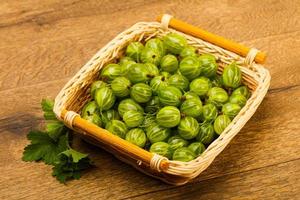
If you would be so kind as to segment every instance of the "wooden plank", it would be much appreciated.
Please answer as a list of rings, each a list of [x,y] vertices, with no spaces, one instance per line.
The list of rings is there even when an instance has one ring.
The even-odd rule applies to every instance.
[[[129,1],[117,1],[119,0],[103,1],[89,0],[85,1],[77,0],[66,0],[62,1],[56,0],[45,1],[33,0],[28,0],[22,1],[15,0],[3,2],[0,8],[1,15],[0,16],[0,28],[3,27],[19,26],[20,24],[29,23],[33,23],[42,24],[67,18],[82,17],[89,16],[98,14],[105,15],[109,15],[113,13],[121,10],[125,10],[132,9],[150,4],[157,2],[157,0],[144,1],[135,0]]]
[[[279,34],[295,31],[299,27],[299,23],[296,17],[298,11],[300,7],[296,0],[289,1],[288,5],[282,0],[274,2],[270,0],[261,2],[259,6],[254,2],[250,2],[245,0],[236,2],[228,2],[224,0],[218,1],[218,5],[213,1],[207,2],[202,0],[197,2],[197,6],[194,6],[196,2],[190,1],[166,1],[162,2],[158,1],[139,1],[135,0],[130,2],[113,0],[114,1],[103,1],[101,2],[93,0],[83,1],[78,0],[60,1],[54,0],[41,2],[34,0],[28,1],[5,1],[0,8],[1,13],[0,20],[2,27],[17,25],[24,23],[35,23],[38,21],[43,21],[47,23],[68,18],[77,18],[95,15],[111,15],[117,12],[127,12],[126,19],[125,21],[132,20],[131,16],[136,17],[135,12],[128,12],[129,11],[135,11],[139,8],[139,15],[142,19],[146,17],[151,20],[149,13],[156,14],[163,11],[174,15],[201,27],[213,29],[210,31],[223,31],[218,34],[226,34],[231,33],[230,37],[234,36],[239,41],[247,40],[249,36],[252,37],[254,32],[249,31],[246,35],[240,30],[250,30],[257,29],[256,36],[269,36],[270,33]],[[273,18],[272,24],[265,20]],[[184,14],[189,11],[189,15]],[[258,28],[263,25],[263,29]],[[253,12],[254,8],[256,12]]]
[[[169,186],[140,173],[119,161],[109,154],[98,148],[92,146],[85,143],[79,142],[80,149],[91,154],[92,159],[94,160],[97,167],[86,173],[80,181],[69,182],[67,191],[50,176],[51,169],[43,164],[39,165],[31,163],[25,163],[20,160],[23,149],[27,142],[25,136],[28,131],[39,123],[41,118],[41,113],[39,107],[39,102],[43,96],[53,97],[65,80],[58,82],[52,82],[10,90],[0,92],[0,96],[6,96],[5,100],[0,99],[0,129],[2,137],[0,139],[0,169],[3,173],[2,179],[0,179],[0,185],[6,184],[5,188],[0,189],[0,194],[9,195],[12,199],[23,198],[32,198],[32,194],[39,198],[45,198],[46,192],[49,198],[58,198],[67,194],[70,199],[78,195],[78,198],[91,194],[97,199],[101,197],[110,198],[114,198],[127,197],[170,188]],[[293,134],[299,132],[300,114],[298,107],[300,104],[300,99],[295,97],[300,96],[300,87],[295,87],[284,90],[276,90],[268,94],[266,98],[254,116],[245,127],[208,169],[200,177],[195,180],[196,182],[232,174],[239,173],[280,163],[292,160],[299,159],[299,146],[300,138],[299,134]],[[34,185],[39,185],[34,191],[29,192],[27,188],[32,184],[31,181],[34,181]],[[290,117],[290,112],[293,112],[293,118]],[[32,95],[32,91],[35,91],[36,96]],[[76,191],[85,191],[79,194]],[[16,190],[20,192],[8,192]],[[114,189],[110,188],[113,184]],[[134,192],[131,188],[135,188]],[[50,195],[47,191],[51,191]]]
[[[134,22],[127,23],[122,20],[115,20],[123,18],[121,13],[107,19],[107,15],[101,15],[96,18],[90,17],[81,19],[73,18],[50,26],[30,25],[27,24],[16,27],[1,30],[0,35],[0,48],[3,49],[0,54],[0,60],[3,64],[9,66],[0,70],[0,89],[6,89],[39,83],[46,81],[61,79],[72,75],[80,69],[93,54],[121,31],[125,30],[125,27],[129,27]],[[136,21],[136,17],[132,15],[130,19]],[[51,73],[45,73],[45,71],[51,71]],[[18,41],[17,43],[13,41]]]
[[[146,199],[167,197],[177,199],[190,198],[219,199],[295,199],[299,193],[299,148],[300,138],[299,134],[300,104],[299,52],[300,48],[299,22],[300,5],[298,1],[273,1],[269,0],[261,2],[244,0],[231,2],[223,1],[118,1],[72,0],[66,1],[50,0],[46,1],[26,0],[22,1],[2,0],[0,4],[0,118],[0,169],[2,173],[0,181],[0,199],[116,199],[129,198]],[[76,141],[78,148],[90,154],[97,167],[86,173],[80,181],[72,181],[65,187],[50,176],[51,168],[42,164],[26,163],[21,161],[23,149],[27,142],[25,135],[33,127],[39,126],[41,122],[41,113],[39,103],[43,97],[54,97],[69,78],[102,46],[112,39],[116,34],[138,21],[150,21],[163,12],[168,12],[188,22],[218,34],[266,51],[269,55],[266,66],[271,70],[272,77],[271,90],[254,116],[230,144],[206,171],[191,184],[180,187],[169,186],[140,173],[102,150],[80,141]]]
[[[0,90],[7,89],[70,77],[102,46],[112,39],[116,34],[132,24],[140,20],[152,20],[155,15],[162,12],[161,7],[170,7],[171,11],[180,18],[189,22],[230,38],[242,38],[238,41],[244,41],[245,45],[256,46],[267,51],[269,55],[267,65],[271,70],[273,78],[272,87],[282,87],[299,84],[299,79],[296,75],[300,70],[297,66],[300,58],[297,54],[300,44],[299,40],[293,40],[299,36],[299,32],[295,32],[300,26],[295,17],[280,17],[276,18],[274,27],[272,26],[261,29],[265,22],[261,20],[270,17],[283,3],[267,4],[262,5],[261,11],[267,15],[256,15],[256,13],[250,12],[253,4],[246,6],[246,2],[234,6],[245,6],[246,12],[242,15],[240,9],[233,9],[229,12],[218,7],[218,15],[213,11],[207,10],[208,14],[200,18],[196,14],[192,14],[191,17],[187,18],[180,14],[182,6],[174,7],[174,3],[164,2],[164,4],[153,2],[146,9],[138,9],[141,4],[134,5],[137,7],[132,8],[126,3],[118,5],[113,9],[109,19],[105,13],[100,14],[95,11],[94,15],[84,17],[80,15],[82,9],[89,5],[82,2],[75,3],[76,9],[71,6],[70,11],[73,17],[61,18],[63,10],[59,9],[59,5],[55,3],[46,6],[40,11],[44,13],[40,20],[40,24],[33,23],[27,23],[0,29],[0,48],[4,50],[0,52],[0,60],[3,66],[8,66],[0,71]],[[297,5],[291,9],[282,9],[277,12],[279,16],[292,16],[296,13]],[[185,9],[192,9],[197,13],[206,6],[200,3],[200,7],[192,8],[194,4],[188,2]],[[240,27],[246,19],[251,27],[241,27],[237,33],[233,27]],[[284,74],[276,73],[281,67],[286,67],[288,71]],[[135,13],[131,10],[141,10],[139,20]],[[54,9],[53,14],[47,14],[47,9]],[[233,16],[244,16],[235,20],[231,20]],[[293,33],[281,35],[283,30]],[[273,34],[272,38],[266,37],[268,32]],[[109,10],[113,4],[105,5]],[[28,5],[25,2],[24,10],[28,9]],[[96,4],[95,10],[103,4]],[[257,20],[250,21],[255,15]],[[290,51],[283,51],[280,49],[290,49]],[[15,8],[12,13],[18,13]],[[252,39],[263,37],[262,39],[254,40]],[[186,4],[180,1],[179,5]],[[151,10],[153,10],[153,14],[149,15]],[[119,9],[124,6],[124,11]],[[34,19],[35,15],[29,14]],[[224,7],[227,3],[221,3]],[[126,21],[122,16],[126,15]],[[284,77],[277,79],[279,75]],[[218,25],[211,22],[221,23]],[[27,11],[35,13],[35,9],[32,11]],[[10,14],[3,14],[4,17]],[[250,23],[257,23],[255,26]],[[84,12],[90,9],[84,9]],[[50,24],[49,21],[54,20]],[[50,71],[52,73],[44,73]],[[286,27],[289,24],[293,25]]]
[[[73,36],[73,39],[52,41],[42,40],[31,48],[25,47],[20,49],[14,54],[15,49],[8,49],[2,52],[0,59],[4,66],[9,66],[0,70],[0,90],[2,90],[29,85],[38,84],[47,81],[51,81],[59,79],[69,78],[77,72],[97,50],[99,46],[93,33],[81,38],[78,36]],[[294,42],[294,38],[299,38],[299,32],[278,36],[274,36],[273,41],[270,42],[268,38],[264,38],[256,41],[256,43],[263,43],[268,50],[269,54],[268,60],[266,66],[270,70],[272,77],[271,88],[277,88],[300,84],[300,77],[296,75],[300,73],[300,68],[296,66],[300,61],[298,54],[298,49],[300,49],[300,40]],[[277,73],[283,69],[282,68],[286,69],[285,73]],[[283,51],[279,49],[288,49],[291,51]],[[104,33],[98,35],[104,37]],[[277,41],[282,41],[279,43],[275,42]],[[88,44],[88,48],[86,48],[86,44]],[[101,43],[104,43],[103,39]]]
[[[174,199],[172,200],[180,199],[225,199],[229,200],[238,199],[299,199],[299,190],[300,184],[299,180],[300,172],[300,159],[264,168],[253,170],[240,174],[234,174],[214,179],[206,180],[180,187],[176,187],[155,192],[149,192],[143,195],[132,196],[122,199]]]

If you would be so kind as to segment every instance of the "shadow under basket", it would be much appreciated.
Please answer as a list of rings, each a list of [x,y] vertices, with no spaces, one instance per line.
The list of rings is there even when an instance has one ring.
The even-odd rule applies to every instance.
[[[255,112],[268,90],[270,82],[270,76],[268,71],[262,65],[258,64],[254,61],[257,51],[250,50],[249,54],[245,58],[223,48],[172,28],[168,27],[165,23],[153,22],[141,22],[134,25],[120,34],[105,46],[85,65],[79,71],[64,87],[55,99],[54,111],[58,118],[89,142],[98,146],[108,151],[121,160],[131,165],[142,172],[173,185],[181,185],[186,183],[196,177],[210,165],[216,157],[242,128]],[[132,144],[85,120],[80,117],[79,113],[82,108],[91,98],[89,89],[91,84],[98,79],[101,68],[107,64],[115,62],[123,55],[128,44],[133,41],[139,41],[144,42],[154,37],[162,37],[171,32],[175,32],[186,37],[188,44],[196,48],[199,54],[208,53],[213,55],[217,58],[219,65],[218,74],[222,73],[224,66],[235,61],[241,68],[243,79],[243,84],[248,86],[251,91],[251,95],[246,104],[232,122],[214,142],[209,145],[205,152],[195,159],[189,162],[173,161],[161,156],[149,152]]]

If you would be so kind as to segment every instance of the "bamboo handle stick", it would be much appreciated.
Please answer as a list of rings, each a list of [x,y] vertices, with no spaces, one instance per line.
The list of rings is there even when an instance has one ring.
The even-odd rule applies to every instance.
[[[248,53],[250,50],[250,48],[235,42],[222,37],[209,32],[202,29],[194,26],[172,17],[169,22],[169,27],[173,28],[179,31],[199,38],[216,45],[233,52],[244,57],[246,57]],[[263,52],[258,52],[254,60],[258,63],[264,63],[266,58],[266,54]],[[161,15],[157,17],[157,21],[160,23],[163,15]]]
[[[106,130],[99,127],[87,121],[79,116],[76,116],[73,121],[73,127],[76,127],[86,132],[86,134],[101,142],[108,144],[122,150],[125,153],[131,155],[136,159],[141,161],[144,163],[150,164],[150,162],[153,156],[153,154],[117,136],[112,134]],[[167,161],[163,160],[160,165],[160,169],[164,171],[168,168],[169,164]],[[67,112],[67,110],[63,110],[62,113],[62,117],[63,119]]]

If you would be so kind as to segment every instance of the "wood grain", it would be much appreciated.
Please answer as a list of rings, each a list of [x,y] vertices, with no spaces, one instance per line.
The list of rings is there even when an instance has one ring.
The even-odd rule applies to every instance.
[[[5,51],[1,51],[0,58],[1,63],[7,67],[0,71],[0,90],[28,85],[70,77],[101,47],[114,37],[118,33],[138,21],[151,20],[155,18],[156,14],[164,12],[163,7],[171,9],[169,12],[193,24],[207,29],[210,31],[238,41],[242,41],[249,46],[254,46],[268,52],[269,57],[267,62],[272,64],[268,67],[272,68],[283,67],[277,62],[270,62],[269,58],[278,59],[278,55],[274,54],[278,47],[277,40],[284,40],[283,46],[290,49],[291,56],[294,60],[294,65],[300,61],[296,50],[300,45],[299,41],[292,40],[299,35],[300,25],[296,17],[288,17],[282,18],[282,28],[277,28],[277,24],[269,27],[259,28],[267,23],[261,19],[271,18],[273,14],[270,5],[263,4],[261,10],[265,15],[261,16],[254,13],[246,6],[247,2],[239,3],[247,9],[243,12],[237,9],[233,9],[230,13],[221,7],[217,9],[218,13],[206,11],[209,14],[199,17],[195,15],[182,16],[181,12],[182,8],[193,11],[193,13],[200,13],[206,10],[209,5],[199,3],[200,7],[193,8],[193,2],[189,2],[178,1],[179,6],[171,2],[166,1],[162,4],[153,2],[148,5],[144,8],[144,12],[139,12],[139,20],[134,13],[138,9],[135,7],[131,8],[123,3],[116,5],[116,8],[112,9],[108,18],[106,13],[96,13],[96,8],[93,15],[83,16],[81,7],[86,6],[83,1],[75,4],[76,8],[65,8],[71,16],[64,14],[64,10],[57,5],[52,8],[54,10],[51,15],[47,12],[49,5],[43,7],[40,16],[31,15],[32,11],[27,11],[33,20],[14,26],[2,27],[1,32],[5,39],[0,40],[0,49],[5,49]],[[276,13],[284,12],[280,15],[289,16],[298,11],[299,6],[291,6],[291,9],[281,9],[282,3],[271,4]],[[108,7],[107,10],[111,8],[113,4],[109,6],[107,4],[98,4],[94,2],[86,5],[93,5],[97,8]],[[288,76],[293,75],[298,68],[286,66],[289,69],[294,69],[286,75]],[[256,28],[252,28],[254,24],[249,27],[243,27],[246,21],[254,23]],[[288,52],[282,52],[280,59],[286,59],[290,57],[285,54]],[[283,30],[288,30],[289,36],[281,35]],[[273,34],[267,36],[265,32],[261,31],[266,29]],[[20,16],[16,21],[24,21],[23,16]],[[233,21],[231,19],[236,16],[243,16],[242,18],[238,18]],[[244,32],[236,31],[238,27],[243,28]],[[291,24],[291,28],[287,28],[285,24]],[[126,20],[117,20],[122,18],[126,15]],[[290,63],[283,60],[279,63]],[[34,20],[39,19],[39,25]],[[43,72],[51,70],[50,74]],[[134,12],[129,16],[127,12]],[[125,10],[119,10],[124,6]],[[285,80],[291,80],[286,76]],[[275,87],[279,87],[278,83]],[[257,20],[250,20],[253,18]]]
[[[233,1],[139,1],[135,0],[127,1],[66,0],[62,1],[54,0],[41,1],[33,0],[15,1],[1,0],[0,5],[0,132],[0,169],[2,173],[0,181],[0,199],[152,199],[170,198],[179,199],[296,199],[300,194],[299,175],[300,145],[300,123],[300,70],[298,66],[300,61],[300,1],[249,1],[245,0]],[[22,150],[27,143],[26,134],[30,129],[41,126],[42,120],[39,103],[43,97],[53,98],[70,77],[99,49],[117,34],[136,22],[154,20],[156,15],[165,12],[170,13],[183,20],[218,34],[268,52],[266,67],[269,68],[272,76],[271,89],[256,113],[230,144],[217,158],[211,166],[192,183],[181,187],[169,186],[140,173],[99,148],[94,147],[78,139],[75,146],[90,154],[97,166],[85,173],[81,180],[69,182],[66,186],[60,184],[50,176],[51,168],[42,164],[21,162]]]
[[[184,186],[162,190],[155,192],[151,192],[141,195],[133,196],[123,199],[201,199],[295,199],[299,194],[300,183],[296,180],[300,175],[299,164],[300,166],[300,160],[296,160],[284,163],[283,163],[265,168],[261,168],[240,174],[234,174],[225,176],[218,178],[202,181]]]

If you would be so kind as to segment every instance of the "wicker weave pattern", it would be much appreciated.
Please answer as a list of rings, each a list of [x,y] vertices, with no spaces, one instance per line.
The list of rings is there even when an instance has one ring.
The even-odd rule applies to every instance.
[[[173,182],[170,178],[167,178],[163,175],[157,175],[157,172],[150,172],[150,175],[158,177],[167,182],[174,184],[183,184],[197,176],[211,164],[214,159],[226,146],[252,116],[263,99],[269,87],[270,81],[270,76],[268,71],[264,67],[252,62],[255,55],[255,49],[246,59],[226,50],[197,38],[187,35],[172,29],[166,29],[162,27],[160,23],[154,22],[142,22],[136,24],[123,32],[105,46],[85,65],[81,69],[64,87],[55,99],[54,111],[59,119],[67,123],[66,119],[62,119],[62,110],[69,110],[78,112],[86,102],[90,99],[89,92],[89,87],[92,82],[97,79],[100,70],[105,64],[116,61],[124,52],[124,48],[132,41],[146,41],[153,37],[162,37],[171,31],[183,35],[187,38],[189,44],[197,49],[198,53],[208,53],[212,54],[217,58],[220,65],[217,73],[222,73],[224,65],[236,61],[241,67],[243,75],[243,81],[252,91],[252,95],[238,115],[224,131],[206,150],[203,154],[194,160],[189,162],[169,161],[169,168],[160,173],[178,176],[183,178],[182,180]],[[126,161],[131,164],[135,163],[123,157],[121,159]],[[149,170],[141,170],[149,174]],[[80,132],[81,130],[76,130]]]

